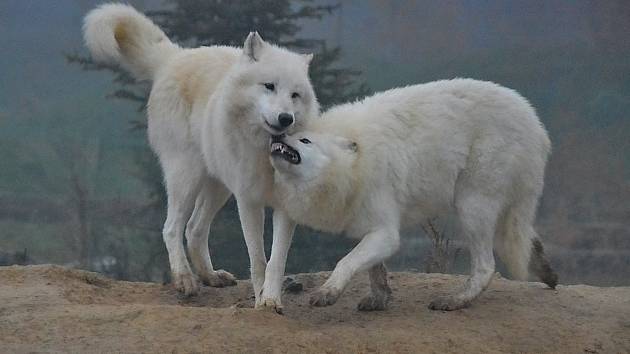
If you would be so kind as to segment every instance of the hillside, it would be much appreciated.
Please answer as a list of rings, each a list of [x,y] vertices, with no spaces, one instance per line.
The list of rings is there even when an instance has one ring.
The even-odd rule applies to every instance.
[[[182,300],[168,285],[114,281],[93,273],[52,266],[0,267],[0,341],[3,352],[160,352],[177,353],[200,352],[262,352],[266,353],[339,352],[404,352],[451,353],[462,352],[559,353],[630,353],[630,287],[602,288],[586,286],[559,286],[556,291],[543,289],[542,284],[495,279],[486,293],[470,308],[451,313],[429,311],[426,306],[432,296],[448,291],[463,281],[464,277],[438,274],[392,273],[390,282],[395,300],[387,312],[363,313],[356,311],[355,305],[368,287],[366,277],[358,277],[335,306],[324,308],[313,308],[307,305],[308,292],[325,280],[326,273],[296,275],[295,279],[304,284],[305,292],[284,295],[285,316],[253,310],[250,282],[240,280],[237,286],[223,289],[204,288],[200,297]]]

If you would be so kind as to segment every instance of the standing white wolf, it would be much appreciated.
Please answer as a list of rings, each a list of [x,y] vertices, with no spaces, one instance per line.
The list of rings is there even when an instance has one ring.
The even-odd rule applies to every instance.
[[[517,279],[526,279],[530,270],[552,288],[557,284],[557,277],[549,266],[533,226],[538,199],[542,192],[544,169],[551,148],[547,134],[528,102],[514,91],[488,82],[458,79],[390,90],[356,103],[338,106],[323,114],[322,119],[312,120],[307,130],[287,137],[274,139],[271,145],[271,161],[276,170],[274,191],[278,208],[283,208],[296,221],[317,229],[336,233],[343,232],[362,241],[338,263],[329,279],[311,298],[311,305],[323,306],[335,303],[350,279],[357,272],[369,270],[372,292],[358,304],[361,310],[378,310],[386,307],[390,294],[383,262],[397,251],[399,244],[399,229],[451,211],[456,213],[463,235],[468,239],[471,253],[471,276],[459,293],[432,300],[431,309],[452,310],[466,306],[488,286],[495,269],[493,247]]]
[[[85,41],[95,61],[119,64],[138,79],[153,81],[148,107],[148,134],[151,147],[158,156],[163,170],[168,198],[168,210],[163,232],[175,287],[187,295],[199,291],[196,279],[189,265],[183,245],[184,229],[191,262],[203,282],[212,286],[235,285],[234,276],[224,271],[213,269],[208,248],[209,227],[216,213],[225,203],[231,194],[235,195],[249,255],[257,307],[266,306],[281,310],[280,291],[288,247],[295,225],[282,213],[274,213],[274,244],[268,268],[263,246],[263,229],[264,207],[270,203],[273,174],[268,158],[267,145],[271,136],[299,129],[309,118],[318,114],[318,105],[307,73],[311,56],[298,54],[264,42],[256,32],[246,38],[243,49],[221,46],[184,49],[171,42],[155,24],[130,6],[119,4],[107,4],[94,9],[85,18],[84,33]],[[270,274],[265,282],[266,268]]]

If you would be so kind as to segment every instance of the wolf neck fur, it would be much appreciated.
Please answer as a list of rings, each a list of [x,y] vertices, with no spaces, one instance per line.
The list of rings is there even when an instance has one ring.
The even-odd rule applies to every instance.
[[[276,172],[274,189],[276,204],[280,205],[295,221],[318,230],[335,233],[343,232],[347,222],[353,214],[349,211],[354,209],[356,191],[360,182],[354,171],[354,166],[340,161],[333,161],[321,175],[314,179],[306,182],[280,175]]]
[[[268,159],[268,151],[269,135],[252,116],[252,109],[243,99],[230,99],[238,96],[238,90],[232,85],[228,83],[233,80],[226,77],[218,87],[210,102],[205,130],[209,135],[208,144],[204,151],[206,155],[206,161],[211,171],[216,171],[218,178],[223,181],[234,194],[249,195],[252,199],[270,201],[272,196],[267,191],[271,191],[273,171]]]

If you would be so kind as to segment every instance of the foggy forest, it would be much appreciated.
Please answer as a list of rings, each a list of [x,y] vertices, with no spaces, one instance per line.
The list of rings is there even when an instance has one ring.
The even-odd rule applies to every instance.
[[[536,225],[562,284],[582,283],[601,286],[630,285],[630,60],[630,8],[626,1],[381,1],[277,0],[261,2],[235,1],[136,0],[128,2],[150,16],[175,41],[185,47],[220,44],[239,46],[250,31],[255,29],[267,40],[303,53],[315,53],[310,75],[323,109],[386,89],[435,80],[466,77],[496,82],[519,91],[536,109],[551,138],[552,148]],[[81,41],[82,16],[101,1],[31,1],[7,0],[0,2],[0,141],[0,265],[52,263],[100,272],[116,279],[169,282],[168,259],[161,234],[166,208],[160,168],[147,143],[145,106],[149,87],[134,80],[118,68],[94,64]],[[417,272],[468,273],[467,249],[448,217],[427,221],[425,227],[405,230],[400,252],[387,263],[390,269]],[[293,240],[286,271],[296,273],[330,270],[354,246],[354,241],[299,227]],[[213,222],[209,244],[214,264],[242,279],[249,277],[248,257],[234,201],[230,200]],[[265,234],[268,255],[271,242],[271,219],[268,211]]]

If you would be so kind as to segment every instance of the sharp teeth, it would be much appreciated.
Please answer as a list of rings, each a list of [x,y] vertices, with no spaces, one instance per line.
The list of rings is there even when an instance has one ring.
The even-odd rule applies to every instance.
[[[273,143],[275,144],[272,144],[271,148],[272,152],[276,152],[281,150],[282,148],[282,144],[278,143]]]

